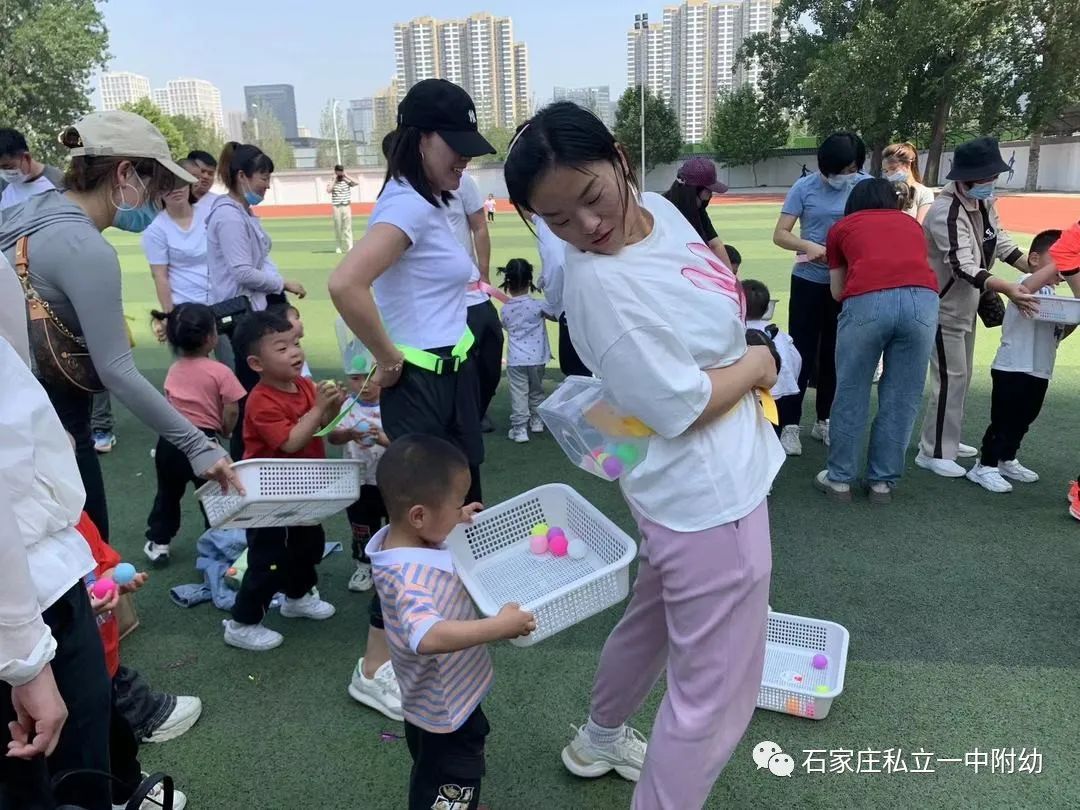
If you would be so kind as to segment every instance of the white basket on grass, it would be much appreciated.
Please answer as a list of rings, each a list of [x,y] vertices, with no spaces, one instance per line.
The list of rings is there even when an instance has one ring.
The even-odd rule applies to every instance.
[[[511,641],[518,646],[530,646],[624,600],[629,592],[629,565],[636,553],[636,545],[630,537],[571,487],[561,484],[548,484],[531,490],[477,514],[471,525],[459,525],[447,539],[458,573],[482,615],[493,616],[507,603],[516,602],[536,616],[537,628],[531,635]],[[532,528],[539,523],[562,528],[569,540],[581,539],[588,550],[583,559],[531,554],[529,540]]]
[[[1034,298],[1038,301],[1039,308],[1037,313],[1031,317],[1037,320],[1069,325],[1080,324],[1080,299],[1071,297],[1039,294],[1035,294]]]
[[[771,611],[768,615],[765,662],[756,707],[820,721],[826,717],[833,701],[843,690],[850,633],[842,626],[832,622]],[[817,654],[826,655],[827,665],[824,669],[814,668],[812,661]]]
[[[360,497],[360,461],[350,460],[295,459],[252,459],[234,463],[233,468],[247,493],[242,496],[233,491],[223,494],[218,483],[210,482],[199,488],[196,492],[212,528],[243,528],[314,525],[341,511]]]

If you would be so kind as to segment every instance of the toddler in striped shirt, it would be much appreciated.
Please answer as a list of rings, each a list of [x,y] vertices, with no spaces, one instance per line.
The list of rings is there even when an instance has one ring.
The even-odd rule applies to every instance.
[[[485,645],[493,641],[516,638],[535,630],[534,616],[509,603],[495,617],[479,619],[443,542],[459,523],[467,523],[483,506],[477,502],[462,506],[471,483],[467,457],[453,445],[433,436],[413,434],[391,442],[376,471],[376,481],[389,513],[389,524],[374,535],[366,547],[382,609],[391,658],[400,686],[407,744],[414,762],[409,782],[409,810],[444,808],[448,810],[477,810],[485,767],[484,744],[490,729],[480,704],[492,685],[493,671]]]

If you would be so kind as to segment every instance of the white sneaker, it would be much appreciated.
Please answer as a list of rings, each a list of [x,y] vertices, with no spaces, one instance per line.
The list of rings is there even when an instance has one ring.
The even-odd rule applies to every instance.
[[[342,250],[339,246],[337,249],[336,247],[336,254],[342,254],[343,251]]]
[[[391,662],[387,661],[377,669],[373,678],[367,678],[363,673],[363,657],[357,663],[348,688],[348,693],[355,700],[381,713],[388,718],[399,722],[404,720],[401,701],[400,689]]]
[[[533,433],[543,433],[545,429],[543,421],[539,416],[534,416],[530,418],[528,426],[529,431]]]
[[[1040,480],[1039,474],[1027,468],[1017,460],[1013,459],[1008,461],[999,461],[998,469],[1001,475],[1006,478],[1021,483],[1033,483]]]
[[[224,632],[224,640],[227,645],[250,651],[266,651],[278,647],[283,641],[283,635],[260,624],[250,625],[241,624],[231,619],[223,620]]]
[[[94,449],[99,454],[105,454],[110,453],[117,443],[117,439],[113,433],[104,431],[97,431],[92,434]]]
[[[526,443],[530,440],[525,426],[520,426],[518,427],[512,427],[508,433],[508,438],[515,443]]]
[[[789,456],[802,456],[801,431],[799,425],[789,425],[782,428],[780,439],[781,444],[785,452]]]
[[[830,422],[827,418],[826,420],[815,422],[811,432],[812,438],[822,441],[826,447],[830,445],[829,432]]]
[[[828,477],[828,470],[822,470],[815,476],[814,483],[815,487],[820,491],[824,493],[834,500],[843,503],[850,503],[852,496],[850,484],[841,482],[834,481]]]
[[[976,458],[979,454],[979,450],[975,447],[960,442],[958,443],[957,458]]]
[[[915,458],[915,462],[916,466],[930,471],[940,476],[948,478],[956,478],[963,477],[968,473],[965,469],[953,460],[945,459],[938,459],[926,455],[920,450]]]
[[[596,778],[615,770],[621,777],[634,782],[638,781],[647,751],[647,740],[641,733],[628,726],[624,727],[622,736],[613,743],[602,745],[594,745],[588,735],[585,724],[576,729],[576,736],[562,751],[561,757],[564,765],[572,774],[585,778]]]
[[[165,795],[163,786],[159,783],[150,792],[140,805],[139,810],[160,810],[164,805],[164,799]],[[172,806],[173,810],[185,810],[187,803],[187,796],[181,791],[174,788]],[[112,804],[113,810],[126,810],[128,804]],[[149,776],[145,772],[143,775],[144,779]]]
[[[997,467],[987,467],[977,463],[966,475],[967,479],[978,484],[988,491],[995,493],[1007,493],[1012,491],[1012,485],[1002,477]]]
[[[163,567],[168,565],[170,561],[170,546],[167,544],[159,544],[149,541],[144,544],[143,550],[145,555],[154,567]]]
[[[192,696],[177,696],[175,708],[157,728],[148,736],[142,739],[141,743],[160,743],[177,738],[189,730],[197,721],[201,715],[202,705],[200,698]]]
[[[348,582],[347,587],[349,591],[356,592],[364,592],[368,591],[372,588],[373,582],[370,563],[365,563],[360,561],[356,561],[356,566]]]
[[[317,620],[324,620],[333,616],[337,610],[332,604],[322,599],[316,593],[309,593],[298,599],[284,598],[279,613],[285,618],[307,618]]]

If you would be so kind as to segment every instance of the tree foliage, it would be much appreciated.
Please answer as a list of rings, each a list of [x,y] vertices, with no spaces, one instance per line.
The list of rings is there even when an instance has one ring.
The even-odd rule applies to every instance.
[[[90,110],[89,83],[92,73],[106,64],[108,37],[100,10],[95,0],[1,0],[0,12],[0,123],[19,129],[27,138],[37,158],[57,163],[62,151],[57,142],[57,134]]]
[[[345,167],[357,165],[357,156],[356,145],[346,126],[345,113],[339,104],[335,113],[333,100],[328,100],[323,109],[320,122],[320,142],[317,149],[316,166],[320,168],[331,168],[339,162],[337,154],[337,143],[340,143],[341,152],[340,161]],[[338,139],[335,143],[335,116],[336,118]]]
[[[260,108],[244,122],[244,141],[259,146],[262,151],[270,157],[278,170],[295,167],[295,160],[292,148],[285,139],[283,125],[271,111]]]
[[[744,85],[736,90],[721,96],[716,105],[710,127],[710,145],[723,159],[726,166],[750,165],[754,177],[754,184],[757,185],[756,164],[766,158],[773,149],[781,148],[787,143],[788,125],[777,106],[748,85]]]
[[[496,154],[480,156],[474,160],[479,165],[501,163],[505,161],[510,141],[512,140],[514,131],[506,128],[495,127],[483,131],[484,136],[496,150]]]
[[[177,115],[170,118],[172,124],[176,127],[186,144],[186,151],[182,154],[195,150],[200,150],[216,156],[220,153],[224,144],[224,136],[212,125],[202,119],[183,115]]]
[[[646,173],[658,165],[676,160],[680,154],[683,144],[678,120],[672,108],[658,95],[645,90],[645,167]],[[616,110],[614,136],[626,151],[633,169],[638,170],[641,164],[641,127],[640,123],[641,91],[640,87],[628,87],[619,100]],[[639,182],[643,183],[645,178],[639,178]]]

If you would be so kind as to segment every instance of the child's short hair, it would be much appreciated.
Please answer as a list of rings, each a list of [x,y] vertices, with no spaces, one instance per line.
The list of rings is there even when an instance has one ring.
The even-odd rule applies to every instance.
[[[500,287],[506,292],[525,289],[535,293],[536,289],[533,283],[533,267],[527,260],[520,258],[510,259],[505,267],[498,268],[498,272],[504,276],[504,280]]]
[[[269,335],[291,332],[293,327],[286,316],[281,313],[267,310],[250,313],[241,319],[234,331],[232,339],[237,357],[244,358],[258,353],[262,339]]]
[[[270,305],[266,311],[287,318],[291,315],[295,315],[298,319],[300,316],[300,311],[296,306],[287,302]]]
[[[724,243],[724,248],[732,264],[737,266],[742,264],[742,258],[740,252],[733,245]]]
[[[443,500],[450,490],[455,473],[468,469],[468,460],[461,450],[445,440],[426,434],[409,434],[393,441],[381,459],[376,471],[376,483],[386,505],[391,521],[404,519],[409,509],[417,505],[433,506]]]
[[[155,310],[150,313],[156,319],[165,321],[165,337],[175,353],[179,355],[189,355],[196,354],[206,345],[206,341],[216,332],[216,319],[210,307],[204,304],[192,302],[179,304],[167,314]]]
[[[1043,254],[1059,240],[1062,234],[1061,229],[1049,229],[1041,232],[1035,236],[1029,249],[1029,253]]]
[[[748,279],[741,282],[743,288],[746,304],[746,319],[751,320],[759,320],[764,317],[771,299],[768,287],[763,283],[756,280]]]

